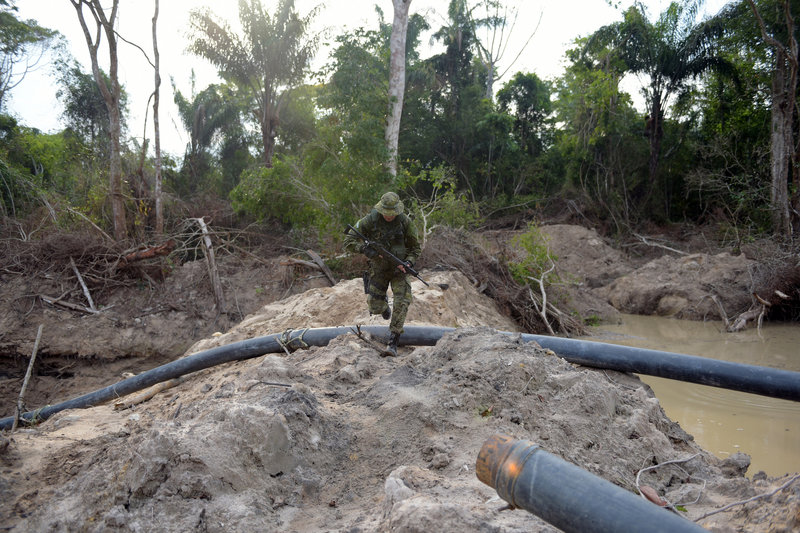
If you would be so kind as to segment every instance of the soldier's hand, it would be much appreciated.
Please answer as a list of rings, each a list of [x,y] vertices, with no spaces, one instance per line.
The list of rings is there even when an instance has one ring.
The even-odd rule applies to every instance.
[[[378,253],[376,249],[372,246],[368,244],[369,245],[365,245],[362,249],[362,253],[371,259],[375,257]]]

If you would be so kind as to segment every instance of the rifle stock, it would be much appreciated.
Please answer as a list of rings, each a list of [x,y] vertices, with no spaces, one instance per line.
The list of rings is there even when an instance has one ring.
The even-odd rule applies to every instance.
[[[369,239],[350,224],[347,224],[347,230],[344,232],[347,234],[351,232],[360,239],[367,245],[372,246],[377,250],[379,254],[393,263],[404,268],[406,272],[414,276],[427,286],[430,286],[421,276],[418,271],[413,268],[410,263],[402,260],[393,254],[378,242]]]

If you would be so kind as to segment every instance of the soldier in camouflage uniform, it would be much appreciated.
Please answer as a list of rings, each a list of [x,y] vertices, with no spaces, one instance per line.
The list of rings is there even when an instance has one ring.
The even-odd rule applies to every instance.
[[[404,268],[391,262],[379,255],[378,251],[349,233],[345,238],[345,248],[352,252],[364,253],[369,259],[369,280],[366,285],[368,306],[370,314],[380,314],[385,319],[391,318],[389,327],[390,335],[386,351],[397,356],[397,343],[402,332],[408,309],[412,299],[411,288]],[[370,240],[376,241],[397,257],[413,265],[421,252],[416,229],[412,220],[404,212],[404,205],[395,192],[388,192],[382,196],[379,202],[370,213],[358,221],[354,227]],[[388,307],[387,290],[391,284],[393,296],[393,310]]]

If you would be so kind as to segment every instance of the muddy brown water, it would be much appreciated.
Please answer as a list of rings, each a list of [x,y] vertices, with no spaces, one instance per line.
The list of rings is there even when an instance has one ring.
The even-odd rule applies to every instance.
[[[751,465],[747,473],[748,477],[761,470],[772,476],[800,472],[800,403],[719,388],[648,376],[639,376],[652,388],[668,416],[694,437],[697,443],[722,459],[738,451],[751,455]],[[598,326],[588,340],[695,355],[717,359],[796,371],[800,371],[800,326],[789,324],[765,324],[759,333],[755,328],[736,333],[725,333],[722,322],[695,322],[658,317],[623,315],[621,324]]]

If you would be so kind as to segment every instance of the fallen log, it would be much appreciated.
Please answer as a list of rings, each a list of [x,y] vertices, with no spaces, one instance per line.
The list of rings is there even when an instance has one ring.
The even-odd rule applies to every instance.
[[[175,240],[171,239],[162,244],[135,251],[125,255],[122,259],[122,263],[129,263],[145,259],[148,259],[159,256],[167,255],[173,251],[177,245]]]

